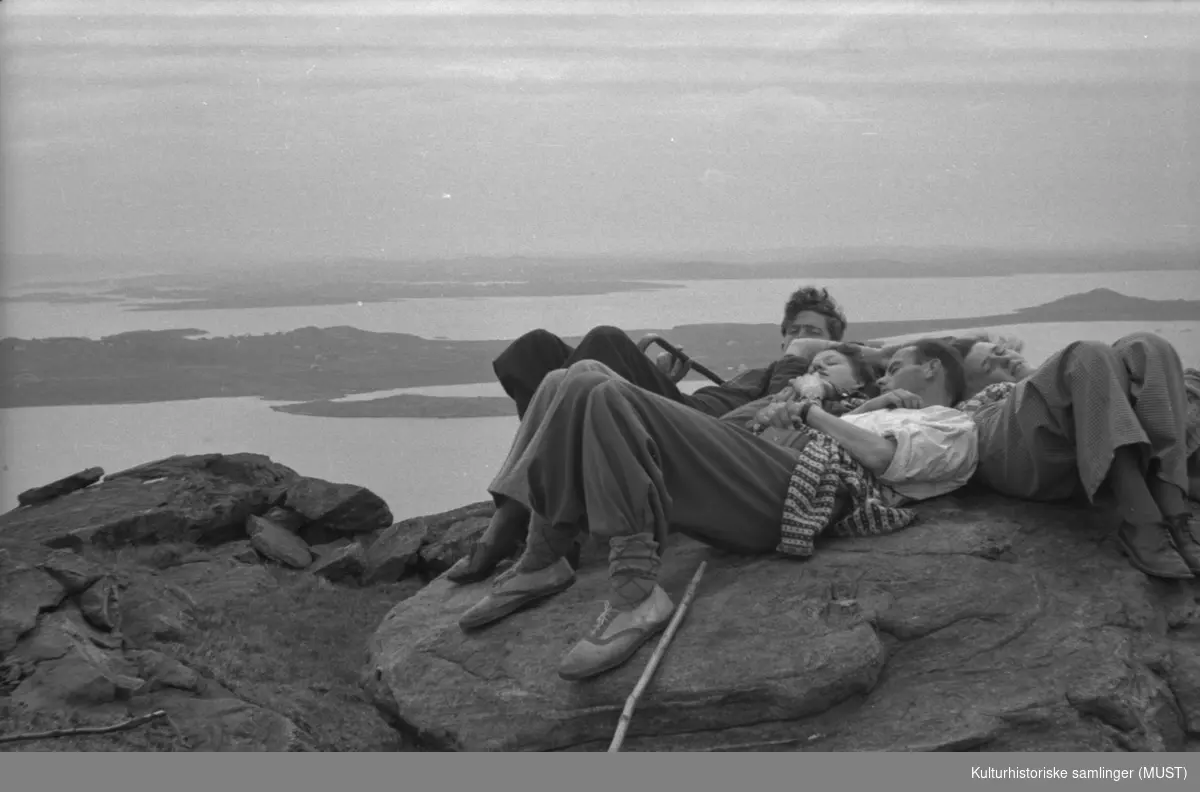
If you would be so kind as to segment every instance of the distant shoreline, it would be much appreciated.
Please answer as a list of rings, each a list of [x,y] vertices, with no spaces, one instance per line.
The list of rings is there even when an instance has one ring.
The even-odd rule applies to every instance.
[[[330,417],[479,417],[513,414],[507,399],[496,397],[440,397],[404,394],[371,400],[335,401],[346,396],[420,387],[470,384],[493,380],[492,362],[510,340],[469,341],[433,340],[409,334],[370,332],[351,327],[310,328],[257,336],[195,337],[206,332],[197,328],[129,332],[103,338],[0,339],[0,408],[145,403],[208,398],[253,397],[290,404],[272,407],[288,414]],[[1200,316],[1200,300],[1149,300],[1098,289],[1010,313],[977,317],[854,323],[849,340],[870,341],[915,334],[1046,322],[1191,321]],[[634,339],[648,332],[661,332],[717,373],[726,375],[740,365],[761,366],[779,356],[779,325],[726,323],[626,330]]]
[[[335,266],[324,263],[267,266],[255,271],[204,271],[94,279],[63,284],[50,281],[27,281],[16,289],[26,294],[0,294],[0,304],[30,302],[57,304],[128,303],[124,310],[139,312],[270,309],[385,303],[434,298],[449,299],[580,296],[679,289],[682,282],[725,280],[791,280],[815,282],[831,279],[952,279],[1030,275],[1171,272],[1195,270],[1200,252],[1010,253],[995,251],[962,251],[957,255],[914,252],[912,260],[882,254],[858,257],[848,250],[843,255],[734,263],[717,261],[600,259],[596,261],[503,259],[448,262],[397,262],[351,261]]]

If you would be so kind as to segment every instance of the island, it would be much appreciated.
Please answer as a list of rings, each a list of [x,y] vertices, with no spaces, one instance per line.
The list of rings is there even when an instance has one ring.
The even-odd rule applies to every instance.
[[[306,327],[286,332],[252,336],[204,337],[206,330],[197,328],[129,332],[101,338],[0,339],[0,407],[143,403],[219,397],[253,397],[285,403],[274,408],[292,414],[346,417],[472,417],[515,414],[508,400],[495,397],[438,397],[409,394],[349,402],[335,401],[350,395],[417,387],[470,384],[494,380],[491,362],[511,340],[474,341],[428,339],[405,333],[378,333],[344,326],[324,328]],[[1200,315],[1200,300],[1152,300],[1124,295],[1108,289],[1095,289],[1010,313],[985,316],[853,323],[850,336],[861,342],[919,333],[1049,322],[1196,320]],[[686,347],[695,359],[723,376],[743,365],[759,366],[779,355],[779,330],[776,324],[696,324],[665,328],[627,328],[633,338],[655,331]]]

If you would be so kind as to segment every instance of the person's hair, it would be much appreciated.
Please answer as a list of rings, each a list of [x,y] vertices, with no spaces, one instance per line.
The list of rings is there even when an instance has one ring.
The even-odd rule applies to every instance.
[[[791,294],[785,306],[783,320],[781,324],[781,334],[786,336],[789,326],[798,314],[805,311],[811,311],[824,316],[832,341],[842,341],[847,324],[846,315],[825,288],[806,286],[798,289]]]
[[[1021,353],[1025,348],[1025,341],[1017,336],[1011,336],[989,330],[974,330],[962,337],[971,339],[971,346],[980,342],[993,343],[1002,349],[1007,349],[1011,352]]]
[[[861,348],[853,344],[841,343],[824,351],[834,351],[846,357],[856,378],[861,384],[861,388],[868,397],[873,397],[880,394],[876,380],[881,376],[876,367],[865,357]]]
[[[916,351],[918,364],[934,359],[939,361],[945,374],[946,385],[952,404],[957,404],[965,398],[966,386],[966,377],[963,357],[953,344],[941,339],[923,338],[904,344],[902,348],[912,348]]]
[[[1016,336],[1001,334],[986,330],[968,332],[963,335],[951,339],[952,346],[965,358],[977,343],[990,343],[1002,349],[1018,353],[1022,352],[1024,348],[1024,341]]]
[[[981,342],[979,339],[972,337],[957,337],[949,342],[951,347],[964,359],[969,356],[975,345]]]

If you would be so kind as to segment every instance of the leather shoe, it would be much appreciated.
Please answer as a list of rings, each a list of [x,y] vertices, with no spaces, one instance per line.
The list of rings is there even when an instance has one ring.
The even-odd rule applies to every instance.
[[[1194,577],[1193,571],[1178,551],[1169,525],[1165,523],[1135,525],[1124,520],[1117,532],[1118,543],[1134,567],[1150,576],[1167,579],[1189,579]]]
[[[1194,518],[1189,513],[1184,513],[1168,518],[1167,522],[1169,530],[1178,552],[1193,573],[1200,576],[1200,519]]]
[[[656,585],[649,596],[632,610],[616,610],[606,601],[604,610],[590,634],[578,643],[564,656],[559,669],[559,676],[569,681],[586,679],[622,665],[633,656],[641,646],[667,626],[674,611],[674,604],[665,591]]]
[[[519,572],[517,567],[511,568],[497,578],[490,592],[461,616],[458,623],[461,629],[466,631],[478,628],[497,621],[540,600],[569,588],[575,581],[574,571],[565,559],[560,559],[544,569],[527,572]]]
[[[490,544],[477,540],[472,546],[467,556],[459,559],[446,573],[446,578],[459,585],[467,585],[483,581],[490,577],[503,560],[512,556],[519,546],[519,540],[512,542],[504,542],[498,539],[496,544]],[[579,542],[575,542],[567,552],[566,559],[573,569],[578,569],[580,564],[581,546]]]

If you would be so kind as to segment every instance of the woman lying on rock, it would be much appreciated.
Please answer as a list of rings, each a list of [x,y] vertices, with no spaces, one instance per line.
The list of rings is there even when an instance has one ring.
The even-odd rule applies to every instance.
[[[842,343],[812,354],[802,341],[792,343],[784,354],[798,359],[811,358],[811,362],[804,374],[791,380],[788,384],[773,395],[754,400],[721,416],[722,421],[743,425],[756,435],[761,435],[772,426],[784,428],[801,428],[792,426],[788,405],[800,401],[819,402],[825,412],[835,416],[841,416],[865,404],[869,399],[878,395],[877,372],[860,345]]]
[[[609,549],[611,596],[594,628],[564,658],[559,675],[570,680],[584,679],[621,664],[669,621],[675,605],[656,581],[667,536],[673,530],[730,551],[750,554],[776,552],[803,557],[812,554],[814,537],[823,532],[846,535],[876,535],[907,526],[914,514],[904,504],[950,492],[968,480],[976,465],[976,429],[968,416],[950,406],[962,399],[965,384],[961,356],[942,341],[920,341],[897,350],[879,384],[885,393],[839,419],[812,401],[795,401],[786,406],[791,417],[812,430],[781,445],[632,385],[601,364],[586,360],[547,376],[532,399],[507,458],[489,489],[495,497],[519,502],[532,513],[525,550],[515,565],[496,579],[489,594],[460,617],[463,630],[478,628],[572,585],[576,574],[565,556],[584,527]]]
[[[517,406],[518,417],[523,419],[532,397],[546,375],[583,360],[599,361],[633,384],[716,418],[752,400],[775,394],[807,370],[812,354],[826,347],[818,347],[802,357],[789,351],[787,345],[795,340],[814,339],[837,345],[848,327],[845,313],[826,289],[808,286],[795,290],[785,303],[780,328],[784,356],[764,368],[744,370],[723,385],[703,387],[691,394],[682,394],[676,384],[687,371],[675,365],[669,373],[652,363],[627,334],[615,327],[601,326],[589,331],[574,349],[546,330],[535,330],[516,339],[494,362],[496,377]],[[467,556],[446,574],[451,581],[464,584],[488,579],[501,561],[513,555],[525,539],[530,513],[514,501],[501,501],[486,531],[474,544]],[[572,551],[573,563],[578,563],[577,548]]]
[[[1113,495],[1122,521],[1117,536],[1119,544],[1135,568],[1159,578],[1190,578],[1200,573],[1200,539],[1196,526],[1189,525],[1188,476],[1189,437],[1196,441],[1197,428],[1187,426],[1188,400],[1183,369],[1176,351],[1165,339],[1151,333],[1134,333],[1111,344],[1086,341],[1073,342],[1032,371],[1015,347],[968,337],[953,342],[966,363],[968,400],[957,406],[972,416],[979,429],[980,460],[975,478],[993,490],[1012,497],[1041,501],[1063,500],[1081,492],[1091,502],[1104,484]]]

